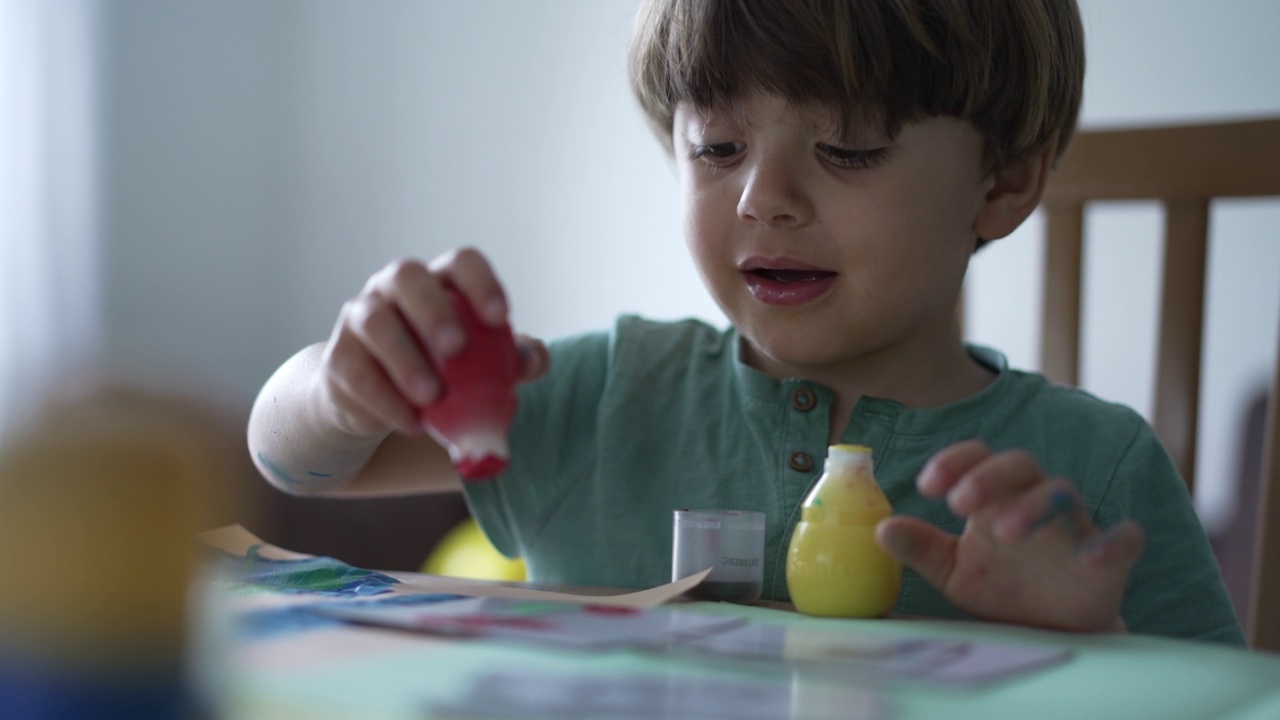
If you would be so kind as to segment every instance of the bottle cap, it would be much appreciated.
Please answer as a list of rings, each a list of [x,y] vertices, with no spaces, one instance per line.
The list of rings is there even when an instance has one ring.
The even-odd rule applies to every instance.
[[[828,457],[862,455],[871,455],[873,451],[870,447],[856,444],[835,444],[828,447]]]

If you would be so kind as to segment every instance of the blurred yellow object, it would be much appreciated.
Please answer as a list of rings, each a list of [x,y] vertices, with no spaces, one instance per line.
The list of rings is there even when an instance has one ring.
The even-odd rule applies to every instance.
[[[522,581],[526,579],[525,562],[520,558],[511,559],[502,555],[489,541],[473,518],[468,518],[459,524],[443,537],[422,566],[422,573],[472,579],[512,581]]]
[[[214,703],[196,683],[196,667],[190,664],[197,622],[189,607],[200,558],[194,535],[206,527],[226,474],[214,443],[197,431],[195,406],[176,399],[105,387],[47,402],[0,446],[0,671],[0,719],[53,720],[60,718],[142,718],[166,720],[217,715]]]
[[[185,631],[187,596],[196,561],[194,535],[202,529],[220,473],[209,446],[185,424],[178,405],[140,395],[120,394],[98,396],[47,409],[0,449],[0,577],[5,578],[5,591],[0,597],[0,641],[5,648],[23,647],[31,656],[66,662],[90,661],[117,670],[127,662],[164,665],[181,657]]]

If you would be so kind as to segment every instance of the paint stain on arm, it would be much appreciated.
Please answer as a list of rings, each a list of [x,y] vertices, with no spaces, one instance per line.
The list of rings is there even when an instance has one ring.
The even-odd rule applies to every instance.
[[[265,468],[286,491],[293,492],[306,493],[335,488],[342,483],[335,481],[335,474],[331,472],[323,472],[316,470],[305,470],[305,476],[296,476],[274,461],[263,453],[259,451],[257,458],[261,467]]]
[[[294,487],[301,486],[305,483],[294,478],[286,471],[263,453],[259,451],[257,458],[260,464],[264,467],[278,480],[289,486]]]

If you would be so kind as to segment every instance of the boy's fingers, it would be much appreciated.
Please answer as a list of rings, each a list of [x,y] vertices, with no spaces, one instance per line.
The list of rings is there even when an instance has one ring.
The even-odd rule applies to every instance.
[[[509,309],[503,288],[487,259],[475,248],[462,248],[445,254],[430,263],[431,271],[446,279],[465,297],[480,318],[489,325],[498,326],[507,321]]]
[[[948,505],[957,516],[966,517],[994,504],[1003,503],[1044,482],[1044,473],[1035,458],[1030,453],[1020,450],[1011,450],[992,455],[967,471],[953,486],[947,494]]]
[[[460,351],[465,343],[465,333],[450,304],[443,283],[418,260],[401,260],[387,266],[370,280],[373,287],[366,295],[380,296],[396,308],[425,350],[435,357],[449,357]]]
[[[941,589],[947,586],[955,565],[958,538],[943,531],[919,519],[902,516],[894,516],[881,521],[877,526],[875,536],[878,544],[906,566],[914,570],[935,587]]]
[[[1050,525],[1066,528],[1078,543],[1095,532],[1075,486],[1070,481],[1060,478],[1041,483],[1001,509],[994,530],[997,537],[1005,541],[1015,541],[1029,536]]]
[[[376,422],[382,429],[392,429],[410,436],[422,434],[415,410],[398,391],[385,373],[370,354],[361,350],[355,350],[333,355],[328,361],[331,365],[330,382],[334,393],[342,397],[348,413],[357,414],[363,423]],[[365,432],[374,432],[373,428],[358,429]]]
[[[424,405],[434,400],[439,389],[437,381],[418,341],[414,338],[399,311],[378,295],[362,295],[344,306],[345,324],[365,350],[381,367],[403,395],[417,405]],[[339,335],[334,352],[349,351],[344,346],[345,338]]]
[[[423,435],[425,431],[418,419],[416,411],[395,393],[389,381],[384,376],[360,382],[358,393],[351,396],[353,402],[362,407],[363,411],[394,431],[410,437]]]
[[[520,379],[524,382],[535,380],[545,374],[550,365],[549,353],[544,343],[538,339],[527,335],[516,333],[515,338],[520,357]]]
[[[936,453],[928,462],[917,477],[917,487],[922,494],[928,497],[942,497],[972,468],[991,456],[991,451],[984,442],[976,440],[969,440],[954,444]]]
[[[1084,559],[1096,567],[1105,567],[1113,571],[1120,570],[1127,574],[1145,551],[1146,539],[1145,532],[1138,522],[1131,520],[1127,520],[1113,526],[1088,543],[1083,551]]]

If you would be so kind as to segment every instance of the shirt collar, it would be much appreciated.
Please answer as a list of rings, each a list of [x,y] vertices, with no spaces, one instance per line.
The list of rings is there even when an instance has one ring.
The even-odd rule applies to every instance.
[[[866,396],[860,399],[853,411],[855,416],[877,416],[893,424],[895,435],[930,435],[953,430],[959,426],[978,421],[993,407],[1007,403],[1007,396],[1016,391],[1015,372],[1009,369],[1007,358],[996,349],[967,343],[966,350],[974,360],[993,371],[996,376],[984,389],[963,399],[942,406],[930,408],[908,408],[895,400]],[[811,388],[822,403],[829,405],[834,399],[834,392],[821,384],[797,378],[778,379],[745,363],[742,350],[743,342],[735,327],[727,330],[732,350],[732,360],[739,389],[746,395],[765,402],[781,404],[787,403],[795,389],[801,385]]]

